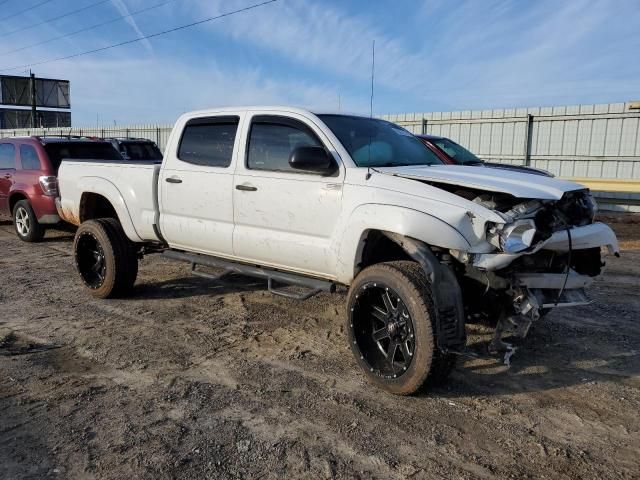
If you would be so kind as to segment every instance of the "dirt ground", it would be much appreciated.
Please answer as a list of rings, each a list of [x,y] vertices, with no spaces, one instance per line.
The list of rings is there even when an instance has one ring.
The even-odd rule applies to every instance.
[[[638,478],[640,474],[640,314],[640,218],[610,217],[623,242],[623,257],[608,259],[608,272],[592,290],[594,305],[554,312],[536,324],[508,367],[493,359],[461,360],[448,384],[416,397],[396,397],[377,390],[365,382],[346,344],[343,328],[344,294],[322,295],[302,303],[269,295],[263,282],[235,276],[222,285],[188,275],[188,266],[148,255],[142,262],[134,294],[130,299],[103,301],[92,299],[82,291],[71,261],[72,231],[50,231],[44,243],[31,245],[18,241],[9,222],[0,223],[0,478],[86,478],[115,479],[212,478],[412,478]],[[469,326],[470,349],[483,352],[490,337],[487,327]]]

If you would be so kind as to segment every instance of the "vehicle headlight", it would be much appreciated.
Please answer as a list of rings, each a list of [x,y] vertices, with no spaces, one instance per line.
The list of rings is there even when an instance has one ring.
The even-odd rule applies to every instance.
[[[535,224],[533,219],[527,219],[523,220],[518,220],[505,226],[502,230],[498,232],[499,243],[502,250],[507,253],[517,253],[528,249],[533,245],[537,232]]]

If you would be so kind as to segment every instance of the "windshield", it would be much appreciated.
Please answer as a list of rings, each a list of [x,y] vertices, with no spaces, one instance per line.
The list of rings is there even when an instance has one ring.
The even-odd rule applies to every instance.
[[[131,160],[162,160],[163,157],[161,152],[157,146],[150,142],[125,142],[120,146],[126,156],[125,158]]]
[[[48,155],[53,168],[56,173],[63,159],[86,159],[109,160],[122,160],[121,156],[111,143],[101,142],[84,141],[82,142],[58,142],[45,144],[44,148]]]
[[[440,159],[407,130],[390,122],[378,119],[343,115],[317,115],[338,138],[358,167],[374,167],[442,164]]]
[[[447,138],[438,138],[436,139],[429,139],[433,144],[451,158],[458,164],[473,164],[482,163],[482,160],[472,153],[460,145]]]

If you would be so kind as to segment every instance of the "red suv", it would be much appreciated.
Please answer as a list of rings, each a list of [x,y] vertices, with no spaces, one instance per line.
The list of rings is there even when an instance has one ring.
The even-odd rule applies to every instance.
[[[33,137],[0,138],[0,216],[12,217],[18,238],[28,242],[36,242],[43,238],[46,227],[56,224],[60,221],[55,204],[55,198],[58,194],[56,174],[63,158],[83,159],[121,160],[121,156],[109,142],[91,140],[78,137]]]

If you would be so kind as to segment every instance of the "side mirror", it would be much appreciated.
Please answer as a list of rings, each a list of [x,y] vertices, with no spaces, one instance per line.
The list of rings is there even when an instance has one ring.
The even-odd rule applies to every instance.
[[[332,158],[324,148],[319,146],[303,146],[295,149],[291,154],[289,160],[289,165],[294,169],[315,173],[319,173],[326,174],[330,173],[334,170],[334,166]]]

